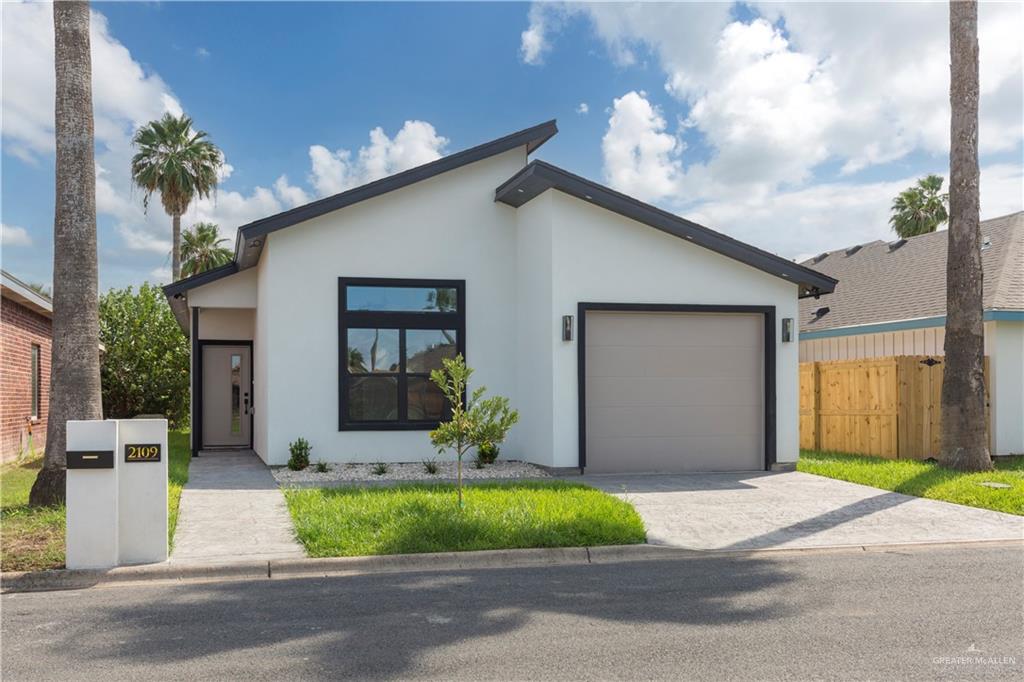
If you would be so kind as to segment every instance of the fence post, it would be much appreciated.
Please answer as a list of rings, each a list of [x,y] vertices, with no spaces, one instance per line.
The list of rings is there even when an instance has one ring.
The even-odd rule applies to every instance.
[[[821,410],[820,363],[816,361],[813,365],[812,373],[814,390],[813,406],[814,434],[814,451],[820,451],[821,447]]]

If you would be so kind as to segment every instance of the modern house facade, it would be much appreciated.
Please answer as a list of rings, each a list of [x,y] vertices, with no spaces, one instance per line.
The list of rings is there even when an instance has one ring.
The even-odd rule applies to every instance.
[[[836,280],[528,157],[558,130],[552,121],[239,228],[233,263],[164,287],[174,312],[193,342],[193,450],[250,446],[269,464],[286,463],[289,443],[300,436],[311,441],[314,461],[417,461],[436,456],[426,432],[443,416],[444,402],[427,376],[445,358],[461,352],[475,371],[473,384],[509,398],[522,417],[502,449],[502,457],[589,471],[692,471],[759,470],[795,460],[798,452],[797,347],[795,332],[783,341],[784,320],[797,317],[799,297],[829,294]]]
[[[842,281],[828,299],[800,301],[800,362],[843,360],[906,355],[944,355],[944,331],[946,308],[946,253],[949,234],[943,231],[890,242],[877,241],[822,254],[803,263]],[[989,360],[990,411],[994,455],[1024,454],[1024,211],[981,222],[985,353]]]
[[[0,461],[7,461],[34,450],[41,453],[45,447],[49,400],[52,330],[52,303],[50,299],[8,273],[0,270],[0,355],[2,362],[0,373],[0,400],[3,406],[0,412]]]

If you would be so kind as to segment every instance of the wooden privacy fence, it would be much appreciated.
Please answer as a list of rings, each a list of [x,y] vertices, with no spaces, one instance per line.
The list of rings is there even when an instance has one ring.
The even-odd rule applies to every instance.
[[[920,355],[874,358],[861,360],[800,363],[800,447],[805,449],[828,450],[903,459],[921,459],[937,456],[941,445],[941,390],[945,357]],[[989,401],[989,372],[987,356],[985,362],[986,406]],[[987,428],[991,439],[990,414],[987,410]]]

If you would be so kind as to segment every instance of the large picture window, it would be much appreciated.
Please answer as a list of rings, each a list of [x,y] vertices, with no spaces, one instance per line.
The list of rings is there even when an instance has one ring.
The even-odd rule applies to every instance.
[[[432,429],[444,418],[448,407],[442,393],[429,379],[430,370],[442,368],[442,360],[465,352],[465,288],[463,280],[418,280],[362,278],[339,278],[340,413],[339,430]]]

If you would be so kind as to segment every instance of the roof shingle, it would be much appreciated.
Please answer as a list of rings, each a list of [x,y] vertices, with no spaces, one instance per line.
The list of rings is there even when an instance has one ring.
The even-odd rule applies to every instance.
[[[804,332],[946,315],[946,259],[948,233],[944,230],[911,238],[898,248],[890,249],[891,242],[875,241],[864,244],[858,249],[847,248],[829,252],[818,261],[808,260],[804,264],[839,280],[834,292],[825,300],[804,299],[800,301],[800,331]],[[1024,211],[980,222],[982,241],[989,240],[991,245],[982,249],[984,285],[983,305],[986,310],[1024,310]],[[818,318],[814,312],[825,305],[831,310]]]

